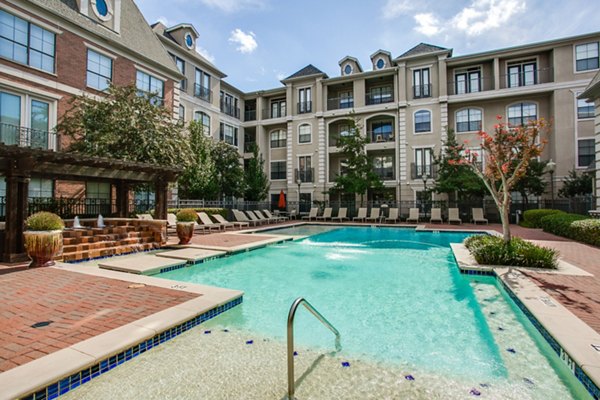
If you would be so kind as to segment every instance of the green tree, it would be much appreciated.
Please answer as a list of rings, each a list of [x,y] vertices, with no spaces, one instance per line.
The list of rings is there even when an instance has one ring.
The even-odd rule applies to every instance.
[[[189,164],[180,176],[178,181],[180,194],[183,198],[196,199],[213,199],[217,197],[218,190],[216,182],[214,178],[216,169],[212,154],[213,140],[204,134],[204,128],[201,122],[193,121],[188,125],[189,138],[189,142],[191,149],[191,156]]]
[[[240,157],[237,148],[234,147],[220,140],[211,147],[211,154],[215,167],[214,178],[217,190],[217,198],[222,199],[226,196],[230,196],[239,197],[243,196],[245,190],[244,177],[244,171],[240,163]]]
[[[528,204],[528,196],[540,196],[544,194],[546,187],[546,182],[543,178],[548,161],[539,161],[536,159],[531,159],[524,174],[514,186],[514,191],[518,192],[522,195],[524,205]]]
[[[345,194],[360,194],[362,204],[364,196],[368,189],[383,189],[383,184],[380,177],[374,172],[372,159],[367,153],[365,149],[366,144],[369,142],[368,138],[360,135],[360,128],[356,119],[352,116],[348,121],[349,134],[341,136],[338,140],[338,145],[341,149],[341,154],[345,159],[346,163],[346,167],[342,174],[337,176],[333,190]]]
[[[164,107],[152,105],[147,97],[139,96],[135,86],[112,86],[107,90],[105,98],[98,99],[83,95],[74,97],[71,101],[71,107],[62,118],[57,127],[58,132],[71,138],[72,140],[68,150],[95,156],[114,158],[127,161],[142,162],[161,165],[172,165],[185,167],[190,157],[191,151],[182,123],[174,120],[172,111]]]
[[[482,181],[472,170],[469,166],[458,162],[466,148],[464,144],[459,144],[453,129],[447,129],[447,138],[443,145],[443,150],[441,150],[439,156],[433,158],[438,170],[433,190],[437,193],[443,193],[447,194],[449,199],[456,201],[473,198],[474,197],[482,198],[486,192],[486,188]]]
[[[259,152],[258,146],[255,143],[252,147],[253,156],[248,161],[248,165],[244,172],[244,182],[245,184],[244,199],[250,201],[261,201],[267,198],[270,187],[269,179],[264,170],[264,166],[265,162],[262,156]]]
[[[587,172],[583,172],[582,174],[578,175],[575,169],[570,171],[568,176],[564,182],[562,188],[558,192],[558,196],[568,198],[572,197],[589,195],[593,193],[593,175]]]

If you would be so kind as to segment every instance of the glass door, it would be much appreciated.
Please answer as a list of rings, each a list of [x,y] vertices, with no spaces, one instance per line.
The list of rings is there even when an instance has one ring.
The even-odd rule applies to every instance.
[[[36,100],[31,100],[31,107],[30,134],[27,140],[27,144],[34,148],[48,149],[49,121],[49,105],[48,103]]]
[[[0,142],[9,145],[14,145],[19,144],[21,119],[21,97],[4,92],[0,92]]]

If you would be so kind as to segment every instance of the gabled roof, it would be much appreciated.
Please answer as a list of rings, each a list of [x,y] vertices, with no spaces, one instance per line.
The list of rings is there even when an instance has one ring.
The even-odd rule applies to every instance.
[[[362,66],[357,58],[350,56],[346,56],[341,60],[338,63],[341,67],[343,63],[349,60],[354,62],[357,65],[359,72],[363,72]]]
[[[181,23],[172,27],[165,29],[166,34],[176,30],[186,28],[191,30],[194,34],[196,39],[199,38],[200,35],[192,24],[185,23]]]
[[[316,75],[323,75],[326,77],[328,76],[322,71],[317,68],[311,64],[310,64],[293,74],[281,81],[283,82],[292,79],[306,77]]]
[[[577,97],[580,99],[595,100],[596,98],[600,98],[600,72],[598,72],[591,81],[590,83],[582,94]]]
[[[370,55],[371,60],[372,59],[376,56],[380,54],[384,54],[391,58],[391,52],[381,49],[377,50],[377,51]]]
[[[444,52],[451,52],[452,50],[438,46],[425,43],[420,43],[414,47],[404,53],[395,59],[406,58],[435,53]]]

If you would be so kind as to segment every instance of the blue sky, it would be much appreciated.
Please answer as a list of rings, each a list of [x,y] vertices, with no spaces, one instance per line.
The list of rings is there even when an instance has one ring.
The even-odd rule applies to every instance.
[[[395,57],[419,43],[424,42],[454,49],[454,55],[459,55],[591,32],[600,31],[600,2],[595,0],[452,0],[443,2],[438,0],[348,0],[342,1],[320,0],[169,0],[135,0],[149,23],[163,21],[169,27],[184,22],[193,24],[200,34],[197,49],[228,75],[227,81],[244,91],[274,88],[280,86],[279,80],[311,63],[331,76],[339,75],[338,61],[347,55],[358,57],[364,69],[370,69],[369,55],[381,48],[389,51]]]

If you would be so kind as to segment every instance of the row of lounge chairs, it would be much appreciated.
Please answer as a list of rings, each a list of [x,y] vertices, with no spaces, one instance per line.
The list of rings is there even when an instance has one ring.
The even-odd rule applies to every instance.
[[[389,208],[389,212],[388,217],[381,213],[381,208],[373,207],[368,217],[367,214],[367,208],[359,208],[357,216],[351,219],[352,221],[365,222],[377,222],[396,223],[401,221],[398,208]],[[311,221],[327,220],[343,222],[345,220],[350,220],[347,216],[347,208],[339,208],[337,216],[332,217],[332,208],[325,208],[322,215],[318,215],[319,208],[311,208],[308,215],[301,219]],[[471,222],[476,224],[481,223],[488,224],[488,220],[484,217],[482,208],[473,208]],[[459,215],[459,208],[450,208],[448,211],[448,217],[447,222],[451,224],[454,223],[462,224],[462,220]],[[432,208],[429,223],[443,223],[444,221],[441,208]],[[421,221],[420,212],[420,208],[410,208],[408,217],[405,222],[413,222],[417,223]]]

